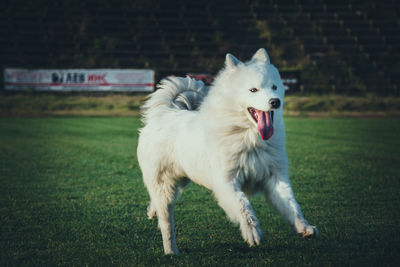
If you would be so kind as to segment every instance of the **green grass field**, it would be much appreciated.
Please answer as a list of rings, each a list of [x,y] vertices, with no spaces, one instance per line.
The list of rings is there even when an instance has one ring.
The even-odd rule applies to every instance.
[[[26,92],[14,93],[5,93],[0,91],[0,117],[18,116],[22,117],[63,116],[137,116],[146,94],[97,94],[71,94],[59,92],[59,94]],[[368,95],[361,97],[352,97],[344,95],[289,95],[285,97],[284,113],[292,116],[329,117],[333,116],[338,117],[400,117],[400,97]]]
[[[262,197],[253,197],[251,201],[260,221],[264,236],[260,247],[249,248],[242,239],[238,227],[229,222],[209,191],[194,184],[190,185],[177,203],[175,211],[177,240],[181,256],[164,256],[157,221],[146,219],[146,208],[148,200],[136,159],[137,132],[140,122],[138,118],[82,117],[44,118],[0,118],[0,266],[110,266],[264,266],[268,264],[294,266],[355,266],[400,265],[400,227],[400,119],[320,119],[286,118],[287,142],[292,186],[307,219],[319,227],[321,234],[317,240],[307,241],[293,234],[286,224],[265,203]]]

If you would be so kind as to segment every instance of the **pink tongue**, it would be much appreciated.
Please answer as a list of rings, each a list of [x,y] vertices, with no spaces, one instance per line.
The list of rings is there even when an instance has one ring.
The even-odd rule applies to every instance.
[[[263,140],[267,140],[272,136],[274,131],[273,127],[272,122],[271,112],[265,112],[255,109],[257,110],[255,110],[258,117],[257,128],[257,129],[261,135],[261,136]]]

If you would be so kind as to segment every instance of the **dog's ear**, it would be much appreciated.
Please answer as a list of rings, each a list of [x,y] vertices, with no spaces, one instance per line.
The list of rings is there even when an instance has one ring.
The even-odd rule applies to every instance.
[[[270,59],[265,49],[263,48],[259,48],[261,49],[258,49],[256,53],[253,55],[252,60],[261,61],[261,62],[270,63]]]
[[[239,61],[236,57],[235,58],[232,54],[228,53],[226,55],[225,65],[227,69],[233,68],[234,67],[241,63],[241,61]]]

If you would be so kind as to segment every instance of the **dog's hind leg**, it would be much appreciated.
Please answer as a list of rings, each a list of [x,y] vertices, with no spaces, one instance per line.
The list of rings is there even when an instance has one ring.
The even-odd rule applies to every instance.
[[[151,201],[147,208],[147,214],[149,219],[151,219],[156,216],[156,209],[155,204]]]
[[[244,240],[251,246],[255,246],[260,244],[261,239],[262,235],[258,220],[255,215],[250,203],[246,196],[242,191],[239,185],[235,185],[234,183],[226,183],[220,184],[214,187],[214,193],[217,199],[219,204],[224,210],[230,219],[234,222],[238,222],[240,225],[241,233]]]
[[[190,179],[186,178],[181,178],[176,185],[175,195],[174,199],[176,200],[183,192],[186,186],[191,182]],[[149,219],[151,219],[156,216],[156,209],[155,205],[153,201],[150,201],[150,203],[147,208],[147,214]]]
[[[174,202],[179,195],[183,190],[186,185],[191,181],[186,178],[180,179],[179,181],[169,178],[163,178],[165,179],[160,179],[158,184],[153,187],[150,193],[151,197],[151,204],[149,205],[151,214],[157,214],[158,220],[158,224],[161,231],[163,241],[163,245],[165,254],[178,254],[179,252],[176,243],[174,228]]]
[[[271,178],[265,186],[265,194],[267,199],[270,203],[285,219],[294,229],[298,234],[303,236],[303,238],[310,239],[318,235],[319,233],[318,229],[314,226],[310,225],[305,218],[304,218],[299,205],[296,200],[288,178],[284,176],[279,177],[275,177]]]

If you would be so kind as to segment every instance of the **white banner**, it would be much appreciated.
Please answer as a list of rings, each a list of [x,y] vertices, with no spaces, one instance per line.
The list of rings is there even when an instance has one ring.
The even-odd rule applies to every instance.
[[[71,69],[37,70],[19,69],[5,68],[4,73],[5,90],[26,90],[31,89],[39,91],[121,91],[144,92],[152,92],[154,89],[154,71],[147,69]]]

